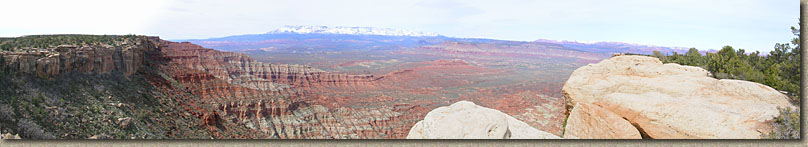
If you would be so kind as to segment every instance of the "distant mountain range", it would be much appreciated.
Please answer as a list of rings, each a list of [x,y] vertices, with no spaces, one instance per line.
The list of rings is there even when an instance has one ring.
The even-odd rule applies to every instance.
[[[605,42],[585,43],[573,41],[561,41],[542,39],[530,42],[501,40],[481,38],[466,38],[448,37],[435,33],[431,33],[383,28],[361,27],[353,27],[301,26],[287,26],[262,34],[255,34],[237,35],[218,38],[182,40],[171,40],[181,42],[189,42],[209,48],[226,51],[241,51],[260,50],[269,51],[307,49],[313,49],[334,51],[345,50],[394,50],[418,47],[428,45],[437,45],[448,41],[455,42],[485,43],[526,44],[535,43],[560,44],[565,49],[599,53],[627,53],[652,54],[654,49],[668,55],[674,52],[685,53],[689,48],[675,47],[668,47],[617,42]]]
[[[652,54],[654,50],[660,51],[665,54],[672,54],[672,52],[676,52],[681,54],[687,52],[690,48],[678,47],[669,47],[639,44],[619,42],[595,42],[589,43],[574,41],[568,41],[564,40],[562,41],[543,39],[539,39],[533,42],[551,43],[560,44],[566,47],[584,51],[606,53],[631,53]]]
[[[267,34],[283,34],[287,33],[300,34],[333,34],[356,35],[371,35],[394,36],[440,36],[436,33],[418,32],[405,30],[401,30],[386,28],[360,27],[347,27],[339,26],[335,27],[319,26],[285,26],[276,30],[268,32]]]

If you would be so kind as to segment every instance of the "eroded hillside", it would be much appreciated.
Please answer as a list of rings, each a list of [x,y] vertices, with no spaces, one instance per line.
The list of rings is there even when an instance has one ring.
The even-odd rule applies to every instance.
[[[19,134],[24,138],[329,138],[404,138],[411,127],[431,109],[461,100],[472,100],[484,106],[498,108],[535,128],[560,136],[564,112],[562,98],[546,95],[534,86],[548,87],[547,83],[532,81],[524,83],[511,83],[498,80],[511,80],[509,75],[515,71],[487,67],[461,59],[440,59],[406,63],[368,74],[355,74],[326,71],[304,65],[277,64],[258,62],[242,53],[221,52],[189,43],[180,43],[161,40],[157,37],[125,36],[46,35],[3,39],[4,43],[14,45],[0,53],[3,62],[2,83],[8,87],[2,89],[4,98],[0,101],[1,133]]]

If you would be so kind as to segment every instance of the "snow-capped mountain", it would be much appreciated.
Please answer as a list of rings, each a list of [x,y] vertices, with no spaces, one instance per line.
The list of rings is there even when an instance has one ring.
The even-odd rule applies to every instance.
[[[542,39],[530,42],[501,40],[481,38],[462,38],[445,36],[434,33],[430,33],[384,28],[362,27],[352,27],[304,26],[286,26],[261,34],[247,34],[205,39],[171,40],[178,42],[185,41],[211,48],[228,51],[240,51],[270,48],[276,50],[318,49],[331,51],[350,50],[392,50],[412,48],[431,45],[437,45],[448,42],[484,43],[503,44],[535,44],[560,47],[566,49],[598,53],[628,53],[651,54],[655,51],[659,51],[665,54],[670,54],[674,52],[681,53],[687,52],[688,48],[635,44],[637,43],[608,42],[562,41]]]
[[[285,26],[276,30],[268,32],[267,34],[281,34],[285,33],[308,34],[336,34],[359,35],[373,35],[396,36],[437,36],[440,35],[436,33],[422,32],[417,32],[411,31],[386,28],[358,27],[345,27],[339,26],[335,27],[321,26]]]

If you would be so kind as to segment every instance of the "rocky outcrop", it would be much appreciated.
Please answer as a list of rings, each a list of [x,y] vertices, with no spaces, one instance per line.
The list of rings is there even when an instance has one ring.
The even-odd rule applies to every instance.
[[[240,86],[251,89],[276,91],[291,87],[306,88],[333,87],[364,88],[372,87],[372,81],[378,79],[371,75],[352,75],[333,73],[327,72],[306,66],[297,65],[271,64],[254,61],[245,54],[241,53],[222,52],[206,48],[186,42],[180,43],[163,41],[163,54],[166,58],[170,59],[172,64],[183,66],[214,76],[206,78],[216,78],[225,80],[227,83]],[[176,78],[184,80],[194,80],[198,78],[206,79],[197,74],[180,74]]]
[[[106,74],[120,73],[138,81],[145,79],[144,85],[155,91],[140,93],[131,96],[172,108],[170,109],[156,107],[153,115],[177,119],[145,119],[137,117],[118,117],[109,119],[109,124],[119,129],[142,130],[144,120],[153,123],[152,130],[166,130],[161,135],[170,138],[280,138],[284,139],[373,138],[393,139],[406,137],[412,127],[432,109],[459,100],[471,100],[514,116],[502,117],[511,134],[510,138],[548,138],[547,133],[532,128],[538,128],[550,132],[553,137],[561,135],[564,112],[562,98],[541,95],[537,90],[548,83],[518,83],[491,88],[465,87],[472,84],[489,81],[486,76],[508,73],[501,70],[481,68],[478,63],[461,60],[437,60],[401,66],[401,70],[379,75],[357,75],[329,72],[306,66],[262,63],[255,61],[243,53],[222,52],[188,43],[179,43],[145,37],[144,40],[120,42],[112,46],[103,45],[61,46],[32,53],[26,52],[1,52],[3,68],[23,74],[32,74],[50,78],[66,73]],[[138,107],[118,102],[108,102],[107,106],[119,108]],[[103,134],[90,134],[79,137],[83,138],[93,135],[97,138],[110,137]],[[451,96],[456,93],[471,93],[466,95]],[[560,92],[560,79],[556,86]]]
[[[171,78],[183,84],[184,88],[202,99],[202,105],[211,106],[215,112],[199,115],[205,124],[216,125],[217,122],[235,122],[264,133],[273,138],[404,138],[416,122],[424,117],[430,109],[444,104],[434,104],[436,100],[426,99],[406,101],[401,105],[396,102],[407,98],[387,96],[378,92],[399,90],[407,92],[411,89],[420,89],[425,86],[450,87],[473,84],[466,80],[458,80],[452,77],[442,77],[447,73],[473,75],[493,74],[499,71],[477,67],[461,60],[438,60],[423,63],[405,70],[380,76],[366,75],[355,75],[327,72],[306,66],[260,63],[241,53],[222,52],[187,43],[166,42],[162,43],[162,51],[171,66],[167,70]],[[564,112],[562,99],[549,97],[538,99],[531,99],[536,93],[523,93],[506,99],[526,98],[517,105],[497,105],[516,114],[518,120],[526,120],[530,126],[538,126],[560,135]],[[505,103],[508,101],[484,101],[488,103]]]
[[[64,45],[49,49],[42,49],[24,52],[4,52],[0,53],[0,58],[4,63],[5,68],[12,71],[16,71],[21,74],[35,75],[43,78],[56,76],[61,73],[74,72],[93,74],[99,74],[117,72],[121,73],[127,76],[133,74],[144,65],[146,59],[145,55],[147,51],[154,51],[158,48],[155,43],[144,37],[131,40],[124,41],[115,46],[105,45],[86,45],[82,46]]]
[[[631,56],[623,55],[613,57],[595,64],[591,64],[575,70],[563,88],[567,107],[572,108],[579,103],[592,104],[613,112],[636,126],[641,133],[651,138],[669,139],[700,138],[717,138],[726,139],[759,138],[763,132],[769,132],[770,127],[766,122],[770,121],[780,113],[776,108],[795,107],[788,100],[787,96],[770,87],[760,84],[746,81],[711,78],[709,72],[701,68],[674,64],[663,64],[657,58],[642,56]]]
[[[438,106],[450,103],[446,101],[425,98],[417,99],[408,99],[410,92],[429,97],[434,95],[426,87],[455,87],[472,84],[471,81],[451,76],[445,73],[468,76],[480,76],[500,73],[500,71],[478,67],[461,60],[438,60],[416,64],[399,71],[379,76],[369,75],[356,75],[328,72],[306,66],[260,63],[241,53],[222,52],[192,44],[162,41],[161,51],[168,65],[163,68],[168,78],[182,84],[177,89],[189,91],[194,96],[187,99],[199,99],[199,104],[195,104],[186,109],[201,111],[194,114],[208,126],[215,126],[231,122],[235,125],[248,127],[272,138],[405,138],[411,127],[425,116],[429,110]],[[518,104],[495,105],[510,102],[491,99],[481,102],[503,110],[534,127],[541,128],[560,135],[564,116],[563,99],[555,97],[545,97],[534,99],[537,94],[528,92],[506,96],[500,99],[519,99]],[[494,93],[505,93],[502,91],[481,91],[490,95]],[[536,87],[528,85],[523,89],[536,89]]]
[[[190,110],[209,110],[204,113],[197,113],[204,125],[214,126],[231,122],[250,128],[271,138],[296,139],[304,138],[315,139],[342,138],[404,138],[408,129],[424,113],[405,113],[408,112],[427,112],[425,108],[418,106],[385,106],[381,104],[365,108],[353,108],[343,104],[331,106],[335,103],[342,103],[343,99],[329,98],[323,95],[329,92],[340,91],[373,90],[376,85],[377,78],[372,75],[351,75],[327,72],[306,66],[262,63],[254,61],[246,55],[240,53],[222,52],[192,44],[162,41],[162,52],[168,65],[163,68],[169,78],[183,84],[180,89],[188,90],[192,95],[197,96],[200,102],[191,106]],[[378,103],[372,96],[366,100]],[[360,101],[363,99],[348,99],[352,101]]]
[[[195,118],[156,122],[159,126],[182,126],[206,128],[213,138],[282,138],[286,139],[307,138],[316,139],[339,138],[404,138],[410,127],[429,110],[419,105],[390,105],[380,104],[378,99],[391,99],[387,97],[378,98],[370,96],[365,99],[338,98],[323,96],[327,91],[350,92],[357,90],[373,90],[379,78],[372,75],[353,75],[328,72],[306,66],[262,63],[253,60],[243,53],[222,52],[192,44],[166,41],[148,37],[140,37],[137,41],[129,40],[118,42],[114,46],[102,45],[69,46],[65,45],[49,49],[38,49],[17,50],[13,52],[0,52],[0,59],[3,63],[2,69],[23,74],[30,74],[45,78],[53,78],[60,74],[75,72],[89,74],[120,73],[127,76],[137,73],[139,77],[145,77],[151,85],[160,90],[161,98],[170,99],[159,103],[175,107],[178,113],[172,117]],[[112,124],[116,125],[122,129],[133,128],[140,120],[130,117],[111,119]],[[344,101],[357,101],[363,103],[375,103],[373,107],[342,104]],[[184,138],[182,129],[172,129],[166,136]],[[108,103],[114,107],[128,107],[124,104]],[[104,135],[92,134],[99,138],[105,138]],[[192,122],[180,122],[178,121],[199,120]]]
[[[567,139],[641,139],[641,136],[638,130],[629,122],[618,115],[610,111],[595,105],[584,103],[577,103],[567,119],[563,137]]]
[[[449,106],[437,108],[429,112],[423,120],[416,123],[410,130],[407,139],[559,139],[560,137],[551,134],[531,127],[527,124],[497,110],[492,109],[479,106],[471,102],[465,101],[459,101]]]

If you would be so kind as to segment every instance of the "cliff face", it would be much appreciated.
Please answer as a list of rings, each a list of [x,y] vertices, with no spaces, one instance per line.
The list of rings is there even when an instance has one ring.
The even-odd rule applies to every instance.
[[[379,78],[369,75],[352,75],[332,73],[304,66],[268,64],[254,61],[244,54],[217,51],[192,44],[163,41],[161,49],[168,66],[161,67],[171,78],[182,84],[182,88],[199,98],[198,103],[189,106],[191,110],[205,110],[198,115],[206,125],[214,126],[229,123],[246,126],[259,132],[269,138],[403,138],[407,130],[418,117],[418,113],[406,113],[417,111],[427,111],[423,107],[410,105],[378,106],[363,108],[357,108],[340,104],[331,104],[343,101],[373,101],[376,97],[367,100],[346,98],[332,99],[324,95],[342,90],[369,90],[377,87]]]
[[[41,77],[52,77],[62,73],[72,72],[91,73],[105,73],[120,72],[127,76],[133,74],[145,64],[145,55],[147,51],[153,51],[157,49],[157,45],[154,42],[142,40],[134,40],[132,41],[120,42],[120,45],[113,46],[107,45],[90,45],[80,46],[64,45],[48,50],[41,50],[30,52],[6,52],[0,53],[0,58],[2,58],[6,67],[10,70],[17,71],[22,74],[32,74]]]
[[[641,135],[637,129],[629,122],[618,115],[610,111],[594,105],[585,103],[577,103],[567,119],[563,137],[569,139],[641,139]]]
[[[563,89],[567,105],[574,112],[578,111],[576,105],[580,103],[591,104],[596,107],[601,107],[618,115],[633,124],[642,135],[652,138],[674,139],[693,138],[720,138],[724,139],[761,138],[761,132],[768,132],[771,127],[766,123],[773,120],[780,113],[777,108],[796,107],[788,102],[788,97],[769,87],[761,84],[745,81],[711,78],[709,72],[701,68],[674,64],[662,64],[657,58],[641,56],[616,56],[598,63],[585,66],[575,70],[565,85]],[[607,125],[599,129],[619,128],[619,126]]]
[[[224,80],[229,83],[253,89],[277,91],[291,86],[301,88],[324,87],[334,86],[337,87],[352,87],[359,88],[372,86],[371,81],[377,79],[370,75],[352,75],[331,73],[305,66],[295,65],[272,64],[257,62],[249,58],[246,54],[240,53],[222,52],[211,49],[204,48],[200,46],[186,42],[182,43],[163,41],[163,53],[165,57],[170,59],[172,64],[186,67],[208,73],[216,78]]]
[[[479,67],[460,60],[437,60],[415,64],[380,76],[370,75],[356,75],[328,72],[306,66],[260,63],[241,53],[222,52],[189,43],[178,43],[147,37],[137,37],[137,40],[121,41],[108,45],[61,46],[49,49],[30,49],[38,52],[1,52],[3,67],[20,75],[29,75],[68,85],[78,82],[92,81],[77,90],[69,86],[56,92],[52,99],[58,102],[60,97],[75,97],[96,103],[96,99],[106,104],[95,108],[104,113],[109,109],[121,109],[122,115],[114,118],[132,121],[122,129],[131,128],[145,132],[160,132],[136,137],[144,138],[405,138],[413,125],[420,120],[433,108],[454,101],[439,97],[442,87],[462,87],[476,82],[463,79],[464,75],[478,78],[503,72]],[[521,120],[517,126],[537,126],[552,133],[560,134],[564,111],[562,99],[544,96],[534,99],[539,93],[522,89],[536,89],[531,85],[523,85],[516,91],[498,99],[487,99],[496,95],[491,93],[511,93],[495,90],[480,90],[468,95],[458,95],[459,99],[470,99],[514,115],[513,121]],[[69,73],[90,77],[73,80],[58,79]],[[84,112],[84,103],[76,103],[74,107],[65,107],[71,111]],[[88,138],[83,134],[67,134],[59,138]],[[116,88],[104,88],[96,83],[106,83]],[[113,80],[99,77],[124,75]],[[107,128],[78,126],[70,129]],[[139,118],[133,115],[130,111],[138,111]],[[32,96],[38,91],[30,90]],[[107,120],[98,120],[95,125]],[[62,105],[50,104],[45,107]]]
[[[205,114],[205,109],[191,110],[188,106],[196,104],[197,97],[188,94],[185,89],[171,88],[175,81],[158,76],[164,74],[158,69],[166,65],[160,51],[160,43],[156,37],[134,36],[53,35],[41,35],[16,38],[3,40],[0,44],[17,46],[14,49],[0,52],[3,63],[0,67],[0,94],[3,99],[0,104],[0,131],[18,133],[25,139],[45,139],[50,138],[73,139],[102,138],[131,139],[186,138],[210,138],[215,134],[230,135],[224,131],[212,130],[208,131],[197,115]],[[41,45],[49,43],[57,44],[71,42],[66,40],[72,40],[72,43],[83,42],[80,46],[66,45]],[[32,49],[30,42],[36,42],[38,46],[55,46],[51,48]],[[228,129],[247,132],[235,126]]]
[[[561,58],[567,61],[595,62],[609,56],[564,49],[543,44],[520,43],[516,45],[498,44],[484,44],[480,45],[457,43],[402,51],[412,51],[419,56],[431,59],[388,63],[381,67],[363,68],[340,68],[358,71],[352,73],[374,73],[375,75],[353,75],[325,72],[304,66],[261,63],[255,62],[243,54],[220,52],[187,43],[166,43],[167,47],[182,49],[165,53],[178,65],[188,67],[170,75],[185,75],[174,77],[185,84],[194,93],[213,100],[209,104],[226,113],[223,118],[249,122],[256,128],[272,133],[281,132],[280,138],[320,138],[336,136],[335,138],[404,138],[413,124],[424,117],[429,110],[459,100],[470,100],[483,106],[500,110],[536,128],[558,135],[562,133],[565,114],[564,102],[560,95],[560,90],[564,80],[560,78],[567,71],[553,72],[540,63],[534,68],[546,68],[540,73],[547,76],[526,76],[515,82],[510,78],[517,78],[512,71],[501,70],[515,64],[510,61],[496,63],[504,66],[493,68],[486,64],[481,64],[478,59],[484,59],[483,63],[493,62],[489,59],[510,59],[520,57],[532,65],[535,60],[554,60]],[[354,49],[335,46],[333,44],[314,42],[305,45],[314,45],[313,49],[326,48]],[[363,59],[333,64],[341,66],[362,65]],[[274,62],[261,56],[272,56],[270,51],[252,57],[260,61]],[[357,131],[334,131],[339,129],[324,129],[333,126]],[[286,39],[268,41],[287,45]],[[285,47],[272,47],[273,52],[279,52]],[[223,46],[211,45],[218,50],[227,49]],[[437,59],[425,54],[433,53],[437,54]],[[301,122],[296,127],[287,122]],[[300,120],[297,116],[313,118]],[[330,59],[323,62],[343,61]],[[341,113],[343,109],[354,113]],[[298,134],[285,133],[292,130]],[[322,121],[332,118],[336,121]],[[389,47],[379,47],[389,51]],[[472,59],[461,58],[468,56]]]
[[[381,79],[372,75],[352,75],[332,73],[305,66],[269,64],[257,62],[240,53],[221,52],[188,43],[177,43],[150,37],[137,37],[136,40],[116,41],[114,46],[108,45],[61,46],[48,49],[28,49],[15,52],[0,52],[0,58],[3,62],[3,68],[19,75],[34,75],[33,77],[53,80],[60,84],[67,79],[55,79],[62,74],[73,73],[80,75],[108,75],[116,72],[128,77],[137,74],[136,78],[146,78],[144,82],[152,84],[146,87],[130,87],[134,89],[155,89],[153,93],[138,91],[136,95],[124,94],[119,97],[140,97],[141,101],[152,101],[168,107],[149,107],[148,113],[153,115],[150,121],[139,119],[132,120],[138,124],[134,128],[152,125],[151,129],[156,129],[166,133],[150,137],[184,138],[201,136],[191,136],[187,130],[194,130],[192,134],[220,138],[403,138],[410,127],[421,114],[407,112],[424,112],[429,110],[417,105],[397,105],[369,107],[357,107],[341,104],[336,106],[333,102],[352,101],[375,101],[381,99],[372,97],[368,99],[332,99],[322,94],[347,90],[374,89],[377,85],[374,81]],[[93,99],[104,96],[104,101],[114,101],[118,95],[102,96],[105,92],[95,92]],[[80,92],[71,86],[68,93],[55,93],[55,95],[69,95]],[[112,83],[124,82],[126,80],[108,81],[90,78],[86,79]],[[133,105],[140,107],[134,103],[123,103],[119,105]],[[188,126],[188,129],[178,129],[176,126]],[[124,90],[113,90],[109,93],[119,93]],[[84,138],[80,135],[67,138]],[[2,89],[14,93],[14,89]],[[177,119],[165,120],[166,116]],[[137,84],[118,83],[125,85]]]

